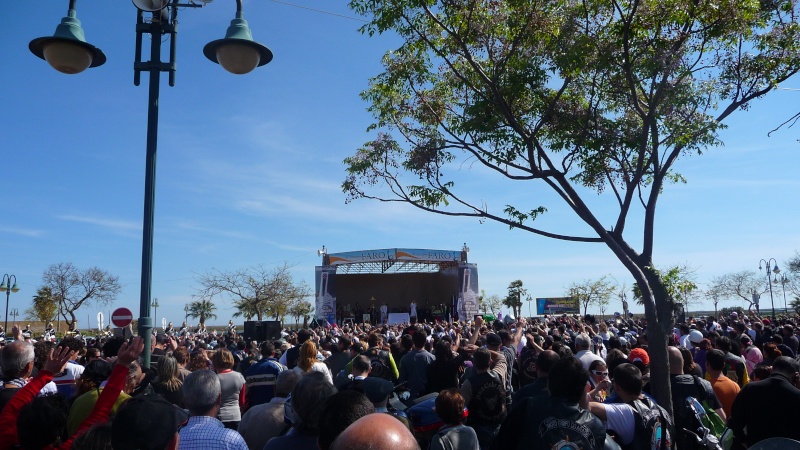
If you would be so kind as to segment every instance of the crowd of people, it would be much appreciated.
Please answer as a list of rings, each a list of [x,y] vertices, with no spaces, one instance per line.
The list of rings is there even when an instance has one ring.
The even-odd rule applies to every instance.
[[[699,427],[685,399],[696,398],[709,414],[732,430],[735,448],[746,448],[764,439],[779,436],[800,440],[800,371],[796,317],[767,318],[734,313],[724,317],[693,318],[676,326],[667,346],[672,405],[659,405],[651,394],[649,346],[645,319],[560,316],[513,320],[438,321],[429,323],[335,325],[281,332],[280,338],[257,342],[238,334],[232,323],[222,333],[168,327],[153,336],[149,368],[142,363],[143,339],[105,336],[34,339],[14,327],[11,339],[1,341],[0,449],[221,449],[278,450],[379,449],[483,450],[577,448],[698,449],[697,437],[689,432]],[[422,420],[425,412],[436,420]]]

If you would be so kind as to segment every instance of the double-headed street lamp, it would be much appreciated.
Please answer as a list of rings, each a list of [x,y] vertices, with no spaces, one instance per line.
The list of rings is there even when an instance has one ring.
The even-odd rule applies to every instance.
[[[17,325],[16,324],[16,318],[18,317],[19,313],[17,308],[13,308],[12,310],[11,308],[10,315],[12,316],[13,326]]]
[[[158,300],[157,298],[153,298],[151,306],[153,307],[154,311],[154,318],[153,320],[155,325],[157,326],[157,309],[160,305],[158,304]]]
[[[17,284],[15,275],[11,275],[5,274],[0,285],[0,292],[6,292],[7,299],[6,303],[5,314],[5,319],[4,330],[7,334],[8,330],[7,325],[8,317],[9,309],[8,311],[9,304],[10,294],[18,292],[20,290]]]
[[[771,272],[776,276],[780,273],[780,269],[778,267],[777,262],[774,258],[766,259],[761,259],[759,263],[759,270],[762,270],[762,262],[766,271],[766,275],[769,287],[771,301],[772,311],[772,315],[773,321],[776,317],[775,313],[773,293],[772,284]],[[774,263],[774,266],[771,264]]]
[[[789,279],[785,274],[781,273],[779,277],[777,276],[774,277],[773,282],[774,284],[780,283],[782,287],[784,303],[784,314],[788,311],[787,307],[786,298],[786,284],[789,283]]]
[[[134,85],[139,85],[141,72],[149,72],[149,88],[142,256],[140,299],[140,316],[138,320],[138,333],[144,340],[143,362],[145,367],[149,367],[151,334],[154,322],[150,316],[151,302],[153,237],[159,93],[161,72],[169,72],[169,85],[174,87],[177,25],[178,8],[199,8],[211,0],[164,0],[132,0],[137,9],[136,34],[136,54],[134,64]],[[106,57],[100,49],[86,42],[80,23],[76,17],[76,0],[70,0],[68,14],[57,27],[54,35],[35,39],[28,45],[32,53],[45,60],[58,71],[69,74],[79,73],[90,67],[97,67],[105,63]],[[242,13],[242,0],[236,0],[237,10],[224,38],[210,42],[204,47],[203,52],[208,59],[234,74],[243,74],[271,62],[273,55],[268,48],[254,41]],[[142,43],[144,34],[150,36],[150,61],[142,61]],[[168,35],[169,47],[169,62],[161,62],[162,36]],[[145,20],[144,13],[151,13],[151,17]]]

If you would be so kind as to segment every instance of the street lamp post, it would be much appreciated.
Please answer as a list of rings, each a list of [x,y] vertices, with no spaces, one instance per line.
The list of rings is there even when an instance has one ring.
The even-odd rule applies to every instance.
[[[153,321],[157,326],[157,309],[160,305],[158,304],[158,300],[157,298],[153,298],[152,302],[152,306],[154,310],[154,317]]]
[[[10,296],[11,292],[15,293],[19,291],[15,275],[4,274],[2,281],[2,284],[0,284],[0,292],[6,292],[7,301],[6,301],[4,330],[6,333],[8,329],[7,326],[8,317],[9,309],[8,311]]]
[[[15,326],[16,324],[16,318],[18,317],[19,313],[17,308],[13,308],[12,310],[11,308],[10,314],[12,317],[12,326]]]
[[[773,258],[768,259],[761,259],[759,263],[759,270],[763,269],[762,268],[762,263],[764,263],[770,294],[772,311],[772,315],[773,321],[776,317],[774,303],[772,284],[771,272],[776,276],[780,273],[780,269],[778,268],[777,261]],[[775,263],[773,268],[772,263]]]
[[[528,301],[529,309],[529,318],[533,316],[531,312],[531,304],[533,299],[531,295],[528,295],[526,298],[527,303]]]
[[[178,0],[132,0],[137,9],[136,36],[136,54],[134,64],[134,85],[139,86],[141,72],[149,72],[149,85],[144,208],[140,300],[140,316],[138,320],[138,334],[144,339],[143,367],[150,367],[150,341],[154,322],[150,316],[151,303],[153,238],[159,94],[161,72],[169,72],[169,85],[174,87],[177,25],[178,8],[199,8],[204,5],[191,2],[182,3]],[[87,68],[101,66],[107,59],[100,49],[85,42],[83,30],[76,16],[76,0],[70,0],[68,14],[57,28],[53,36],[34,39],[29,45],[30,50],[57,70],[69,74],[79,73]],[[236,0],[236,16],[231,22],[224,39],[212,41],[204,47],[203,52],[208,59],[234,74],[245,74],[272,61],[272,52],[266,47],[253,41],[251,32],[242,14],[242,0]],[[150,61],[142,61],[142,43],[144,35],[150,35]],[[162,38],[165,34],[169,38],[169,62],[161,61]],[[152,13],[151,19],[145,22],[144,13]]]
[[[780,277],[775,277],[773,281],[773,282],[778,283],[778,282],[781,284],[782,288],[784,303],[784,313],[788,312],[786,300],[786,291],[785,287],[786,285],[789,281],[788,277],[784,274],[780,274]]]
[[[185,304],[184,311],[185,312],[184,323],[186,323],[188,328],[188,317],[190,309],[189,304]]]

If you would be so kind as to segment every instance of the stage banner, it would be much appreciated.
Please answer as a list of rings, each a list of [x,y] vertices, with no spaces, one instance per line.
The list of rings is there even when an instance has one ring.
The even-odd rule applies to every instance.
[[[577,298],[569,297],[559,297],[557,298],[536,298],[537,310],[537,315],[554,314],[580,314],[579,301]]]
[[[330,265],[336,266],[342,264],[358,263],[380,261],[387,261],[396,259],[396,249],[378,249],[376,250],[371,250],[335,253],[333,253],[328,255]]]
[[[315,282],[316,286],[315,299],[315,319],[320,320],[325,319],[331,324],[336,323],[336,313],[335,280],[336,268],[331,266],[315,266]]]
[[[417,249],[396,249],[396,259],[399,261],[413,261],[436,262],[459,261],[461,260],[461,251],[445,250]]]
[[[472,320],[475,315],[479,314],[479,307],[478,303],[479,295],[477,264],[471,264],[463,263],[459,265],[459,273],[460,289],[457,306],[458,316],[459,320]]]

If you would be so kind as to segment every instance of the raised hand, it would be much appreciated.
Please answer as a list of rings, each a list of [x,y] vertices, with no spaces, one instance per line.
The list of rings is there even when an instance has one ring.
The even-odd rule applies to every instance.
[[[61,347],[61,346],[56,349],[51,349],[48,358],[43,367],[43,370],[47,371],[53,374],[57,374],[63,371],[72,355],[72,350],[68,347]]]
[[[144,340],[139,336],[132,338],[130,343],[124,342],[117,353],[117,364],[125,365],[126,366],[137,359],[144,349]]]

